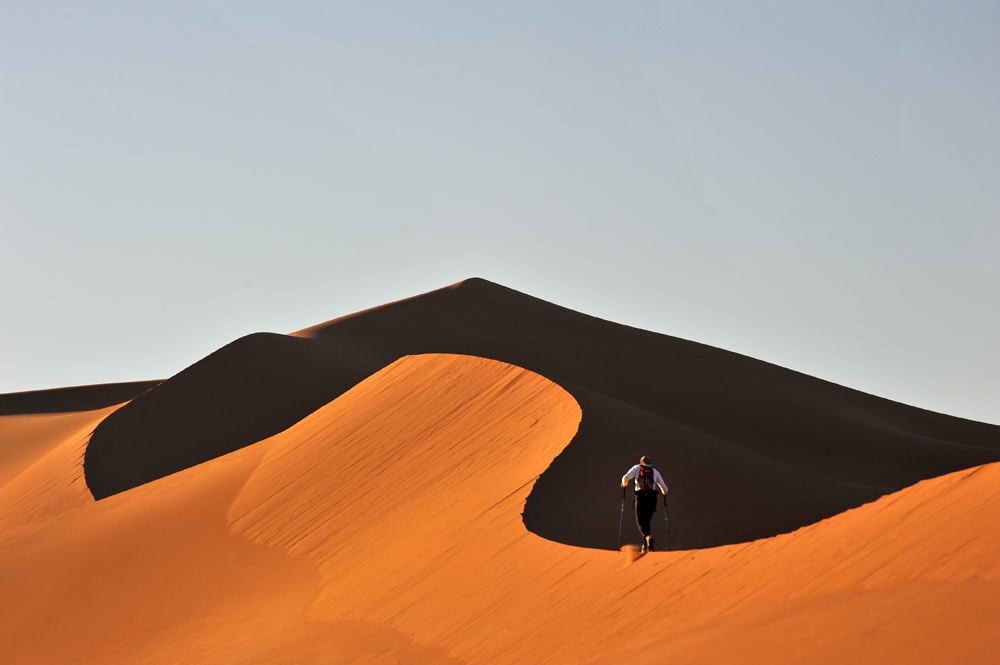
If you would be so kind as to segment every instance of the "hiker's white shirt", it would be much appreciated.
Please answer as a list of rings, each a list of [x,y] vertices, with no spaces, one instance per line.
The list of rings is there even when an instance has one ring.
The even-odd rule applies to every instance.
[[[622,477],[621,485],[624,486],[630,480],[635,479],[635,491],[639,491],[640,487],[638,481],[639,473],[641,465],[636,464]],[[665,495],[668,490],[660,473],[653,467],[654,477],[654,482],[660,489],[661,493]]]

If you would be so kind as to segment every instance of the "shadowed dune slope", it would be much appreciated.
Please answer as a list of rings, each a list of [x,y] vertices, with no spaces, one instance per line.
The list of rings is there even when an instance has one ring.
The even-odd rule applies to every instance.
[[[259,333],[237,340],[136,398],[99,425],[86,452],[85,467],[87,483],[97,500],[237,450],[280,432],[381,368],[381,364],[331,345],[275,334]]]
[[[471,279],[451,287],[325,323],[289,336],[258,334],[239,339],[125,405],[97,427],[86,455],[86,480],[95,497],[102,498],[222,455],[284,430],[372,374],[407,354],[450,353],[490,358],[531,370],[563,386],[583,408],[578,436],[541,477],[525,506],[524,521],[529,529],[556,542],[605,549],[615,548],[620,500],[619,477],[642,453],[652,455],[670,487],[671,535],[674,547],[697,548],[746,541],[788,532],[928,478],[1000,459],[1000,428],[909,407],[729,352],[596,319],[479,279]],[[664,540],[663,523],[655,520],[654,535]]]

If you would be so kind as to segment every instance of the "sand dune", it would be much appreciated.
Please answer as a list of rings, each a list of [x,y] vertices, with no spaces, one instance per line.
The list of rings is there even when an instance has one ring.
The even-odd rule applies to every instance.
[[[995,662],[1000,603],[1000,464],[993,464],[1000,428],[913,409],[715,349],[600,321],[477,280],[302,331],[297,337],[254,335],[236,342],[127,403],[84,412],[0,416],[0,662],[25,663],[398,663],[620,663],[636,661],[700,663]],[[673,552],[654,552],[630,562],[616,550],[620,475],[642,451],[658,457],[671,489]]]
[[[316,326],[293,336],[255,334],[236,341],[140,396],[100,424],[86,455],[87,482],[98,499],[249,445],[282,431],[403,355],[449,353],[491,358],[531,370],[561,385],[581,404],[584,414],[578,436],[542,477],[527,504],[525,522],[529,529],[553,541],[585,547],[615,549],[618,536],[607,524],[617,519],[620,498],[614,489],[620,474],[645,453],[658,460],[669,486],[675,487],[673,541],[681,548],[709,547],[787,533],[922,480],[1000,459],[1000,429],[891,402],[726,351],[592,318],[479,279]]]

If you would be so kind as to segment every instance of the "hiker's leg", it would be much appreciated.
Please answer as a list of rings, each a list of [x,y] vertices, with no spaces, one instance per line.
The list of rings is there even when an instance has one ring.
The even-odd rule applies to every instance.
[[[639,492],[636,497],[636,511],[637,523],[644,538],[651,534],[650,523],[656,504],[656,495],[652,492]]]

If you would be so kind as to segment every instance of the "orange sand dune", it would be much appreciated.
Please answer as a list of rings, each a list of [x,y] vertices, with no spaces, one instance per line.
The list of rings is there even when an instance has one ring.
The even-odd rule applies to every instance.
[[[567,448],[588,416],[570,393],[542,376],[502,362],[466,356],[432,354],[403,357],[269,439],[95,502],[79,483],[89,423],[105,414],[80,415],[79,428],[54,423],[47,443],[0,491],[18,484],[26,505],[46,504],[44,514],[0,516],[0,660],[15,663],[329,663],[466,663],[731,662],[994,662],[1000,623],[1000,465],[992,464],[933,478],[797,531],[762,540],[701,550],[651,553],[627,566],[624,554],[557,543],[526,530],[521,514],[537,480]]]
[[[284,431],[369,376],[408,354],[451,353],[489,358],[526,368],[560,385],[575,398],[584,413],[576,436],[540,478],[526,504],[524,522],[529,530],[557,543],[616,550],[620,497],[616,487],[621,474],[644,454],[653,456],[671,489],[672,543],[687,550],[748,541],[793,531],[929,478],[1000,460],[1000,427],[928,412],[839,386],[737,354],[596,319],[476,278],[441,290],[349,316],[289,336],[261,333],[238,339],[133,400],[99,424],[85,456],[86,483],[97,498],[107,497],[231,452]],[[667,535],[658,519],[653,534],[662,542]]]

